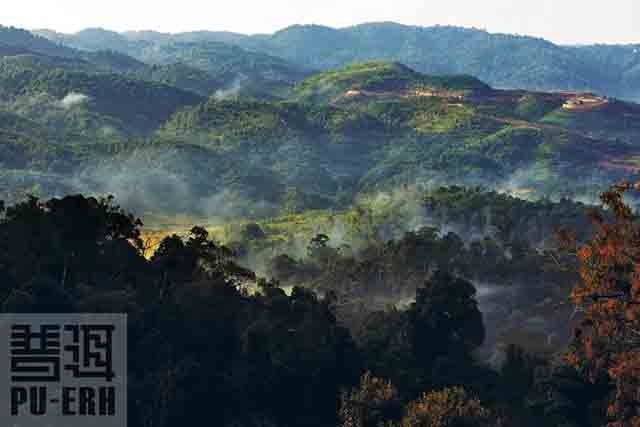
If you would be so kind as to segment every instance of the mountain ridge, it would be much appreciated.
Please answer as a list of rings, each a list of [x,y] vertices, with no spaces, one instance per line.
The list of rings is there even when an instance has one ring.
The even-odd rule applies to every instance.
[[[443,63],[439,73],[427,73],[400,59],[364,60],[351,64],[352,55],[388,41],[379,51],[389,55],[404,46],[415,46],[423,35],[434,36],[429,29],[413,29],[414,38],[408,37],[401,25],[378,24],[341,31],[315,26],[300,26],[272,36],[255,36],[244,39],[279,51],[282,56],[311,40],[316,46],[302,51],[296,61],[309,54],[305,67],[268,51],[211,40],[211,34],[189,33],[190,40],[130,41],[126,36],[95,29],[81,33],[100,50],[70,49],[74,58],[37,54],[11,55],[11,48],[0,62],[1,106],[8,113],[0,130],[9,142],[3,147],[12,184],[21,171],[32,177],[47,176],[46,191],[54,187],[55,175],[60,189],[130,195],[132,188],[140,188],[145,200],[124,199],[136,209],[206,213],[230,205],[235,216],[252,217],[309,209],[340,208],[362,194],[389,191],[410,183],[477,185],[507,189],[530,197],[575,197],[601,190],[602,186],[640,170],[640,151],[636,143],[640,130],[640,106],[579,90],[550,93],[517,89],[503,90],[457,68],[449,74],[437,45],[445,46],[451,35],[469,38],[467,47],[478,37],[489,47],[488,59],[495,59],[492,48],[519,43],[508,36],[493,38],[474,30],[443,28],[430,58]],[[628,48],[587,51],[595,64],[619,63],[620,68],[633,69],[635,61]],[[542,39],[532,44],[556,63],[573,65],[582,63]],[[321,52],[350,64],[318,72],[308,69],[312,58],[321,59]],[[342,36],[359,44],[356,50],[336,49]],[[559,68],[547,69],[544,62],[538,65],[547,76],[565,76]],[[39,127],[32,132],[20,118],[33,120]],[[135,52],[132,56],[117,51],[116,42]],[[538,79],[536,67],[522,73]],[[522,59],[530,52],[511,52],[511,56]],[[504,73],[518,61],[503,63]],[[25,47],[33,40],[20,34]],[[464,50],[461,43],[454,53]]]
[[[235,45],[247,50],[281,58],[296,66],[320,70],[339,68],[354,63],[376,60],[401,62],[423,73],[439,75],[460,74],[472,75],[497,88],[549,91],[590,91],[633,101],[640,99],[640,44],[569,46],[559,45],[539,37],[488,32],[480,29],[449,26],[433,26],[429,27],[411,26],[390,22],[375,22],[340,28],[317,25],[293,25],[271,34],[245,35],[234,33],[204,31],[164,35],[162,41],[137,40],[133,41],[122,34],[116,33],[119,40],[135,44],[144,43],[153,46],[161,46],[184,41],[185,36],[192,43],[218,42]],[[80,33],[62,37],[62,41],[71,47],[83,47],[96,38],[89,40]]]

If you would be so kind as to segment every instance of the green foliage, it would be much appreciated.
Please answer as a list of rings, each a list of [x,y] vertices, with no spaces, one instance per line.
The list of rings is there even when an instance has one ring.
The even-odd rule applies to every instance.
[[[131,57],[113,50],[102,50],[94,52],[82,52],[81,57],[88,64],[84,67],[90,66],[95,67],[98,72],[118,73],[122,73],[122,74],[139,72],[149,68],[146,64]],[[155,80],[157,79],[151,78],[147,80]],[[179,87],[179,85],[173,85]]]
[[[245,101],[221,101],[211,98],[209,101],[193,109],[177,113],[165,127],[167,133],[187,136],[201,132],[206,132],[211,144],[245,142],[250,144],[271,143],[281,143],[285,138],[290,137],[297,131],[313,130],[311,124],[306,120],[304,108],[295,104],[281,103],[272,103]]]
[[[142,80],[155,81],[199,94],[200,96],[208,97],[224,87],[223,83],[212,76],[208,73],[199,69],[191,67],[181,63],[174,63],[176,64],[150,66],[134,71],[131,75]]]
[[[376,60],[404,63],[421,72],[438,75],[466,73],[497,87],[520,88],[534,90],[587,90],[633,100],[639,92],[637,76],[637,46],[597,46],[579,47],[559,46],[541,39],[503,34],[491,34],[486,31],[447,26],[424,27],[406,26],[394,23],[369,23],[341,29],[310,25],[306,26],[296,25],[265,38],[241,40],[235,43],[256,48],[302,65],[318,69],[333,69],[357,62]]]
[[[562,102],[559,100],[548,96],[531,93],[523,96],[519,99],[515,111],[518,116],[528,120],[536,120],[540,119],[549,113],[561,107]]]
[[[516,91],[495,91],[471,77],[426,76],[398,63],[370,62],[316,75],[295,87],[286,101],[261,96],[278,86],[250,76],[235,83],[233,53],[240,55],[238,64],[260,64],[242,57],[242,52],[212,43],[206,48],[229,57],[229,69],[210,72],[183,63],[149,66],[118,52],[86,52],[74,57],[48,57],[33,54],[4,57],[0,62],[0,100],[5,111],[31,121],[32,127],[8,121],[0,124],[0,131],[7,137],[5,166],[45,173],[67,167],[67,178],[83,173],[88,161],[101,163],[114,174],[126,175],[127,158],[144,159],[144,170],[154,170],[170,182],[184,182],[193,195],[175,208],[201,214],[212,200],[222,199],[238,207],[233,213],[257,217],[308,209],[343,208],[361,194],[394,189],[403,184],[440,182],[469,185],[508,186],[507,191],[527,191],[527,196],[580,194],[586,190],[585,174],[591,177],[594,192],[611,181],[626,177],[638,153],[633,146],[620,139],[619,120],[613,118],[621,108],[633,115],[634,105],[612,102],[609,109],[594,113],[604,117],[587,132],[580,131],[576,117],[562,123],[551,121],[562,96]],[[163,49],[183,55],[210,55],[195,47],[166,44]],[[372,93],[363,97],[342,97],[345,90],[363,88]],[[123,191],[91,183],[89,189],[98,192]],[[623,134],[628,140],[639,133],[630,124]],[[602,168],[603,153],[615,160]],[[198,94],[215,94],[205,102]],[[68,188],[60,177],[59,188]],[[186,166],[195,161],[199,168]]]
[[[140,234],[141,222],[115,205],[112,200],[69,196],[44,202],[33,198],[14,206],[0,205],[0,295],[2,312],[125,312],[130,316],[128,377],[129,421],[136,426],[148,423],[174,426],[202,421],[214,401],[217,409],[216,423],[223,426],[246,425],[267,420],[277,425],[304,426],[330,425],[336,422],[339,391],[355,382],[359,373],[358,355],[348,332],[336,323],[328,301],[321,300],[311,292],[298,288],[288,296],[272,283],[257,281],[262,293],[251,295],[238,289],[243,284],[256,283],[255,274],[235,263],[233,252],[211,240],[203,228],[195,226],[184,240],[173,235],[163,240],[151,259],[142,257],[144,249]]]
[[[183,237],[172,235],[162,240],[150,258],[144,257],[146,251],[141,222],[115,204],[113,198],[99,199],[79,195],[43,201],[33,197],[15,205],[0,205],[0,312],[126,312],[129,317],[129,422],[135,425],[152,424],[170,427],[199,422],[209,415],[212,400],[217,405],[216,422],[220,426],[255,425],[301,426],[352,425],[414,426],[487,425],[495,412],[501,421],[521,425],[597,425],[605,413],[602,404],[612,388],[602,381],[558,369],[547,378],[534,375],[538,361],[511,347],[499,375],[476,363],[473,354],[485,339],[485,328],[476,297],[476,288],[468,281],[437,268],[415,292],[415,302],[403,308],[370,311],[352,335],[344,326],[345,304],[340,293],[328,289],[323,299],[311,290],[294,286],[287,295],[276,281],[257,278],[255,273],[241,265],[235,251],[211,239],[206,228],[195,226]],[[349,281],[373,282],[367,270],[378,272],[405,271],[439,254],[448,268],[469,275],[469,271],[454,265],[455,258],[467,255],[464,243],[452,233],[440,238],[436,230],[426,228],[403,238],[366,249],[358,260],[347,258],[345,264],[358,266],[348,274]],[[507,206],[522,206],[523,202],[496,195],[464,197],[462,189],[441,189],[440,198],[458,206],[470,199],[473,206],[482,197],[493,197]],[[322,232],[310,241],[311,256],[323,258],[332,240]],[[501,241],[502,247],[509,248],[514,262],[533,257],[515,246],[515,241]],[[489,265],[496,255],[487,239],[478,264]],[[244,228],[248,239],[268,240],[255,223]],[[334,253],[322,270],[334,270],[342,255]],[[294,270],[301,266],[291,258],[284,263]],[[477,245],[471,242],[468,252],[477,251]],[[358,375],[369,370],[356,387]],[[333,277],[327,284],[345,283]],[[523,406],[532,401],[531,412]]]
[[[384,92],[405,91],[431,88],[436,89],[459,90],[489,89],[481,82],[468,76],[457,76],[435,77],[422,75],[402,64],[377,61],[354,64],[338,70],[319,73],[301,83],[294,88],[294,98],[306,101],[330,100],[350,90],[361,91],[375,91]]]
[[[127,55],[130,62],[134,59],[154,66],[145,69],[129,65],[128,69],[120,68],[121,71],[131,72],[135,75],[167,83],[208,96],[214,93],[211,89],[236,92],[252,97],[267,98],[279,95],[284,92],[289,84],[303,80],[309,73],[306,66],[297,66],[275,56],[225,43],[234,38],[221,34],[221,39],[215,36],[209,37],[204,33],[201,38],[197,33],[181,35],[175,38],[163,36],[143,38],[130,37],[103,29],[91,28],[72,35],[66,35],[45,31],[39,33],[63,45],[67,45],[90,52],[84,55],[92,62],[107,65],[113,69],[122,63],[114,58],[104,58],[109,50],[112,57],[117,52],[123,61]]]
[[[417,289],[415,302],[406,310],[402,311],[395,309],[373,312],[365,318],[357,336],[357,340],[362,348],[366,367],[376,375],[384,376],[400,387],[406,397],[415,396],[422,390],[454,383],[472,374],[473,369],[469,364],[472,350],[481,345],[484,339],[484,325],[475,300],[475,288],[468,282],[438,271],[421,287]]]
[[[287,66],[325,70],[373,60],[404,63],[419,71],[436,75],[464,74],[474,76],[496,87],[521,88],[533,90],[574,90],[591,91],[637,101],[639,92],[637,46],[560,46],[541,39],[503,34],[491,34],[482,30],[446,26],[424,27],[408,26],[386,22],[364,24],[342,29],[337,29],[315,25],[295,25],[271,35],[249,36],[229,33],[201,32],[170,35],[151,32],[137,34],[121,34],[99,29],[86,30],[73,35],[65,35],[44,31],[40,34],[62,44],[88,50],[116,50],[145,61],[160,62],[165,58],[172,58],[174,62],[209,62],[199,53],[225,49],[231,51],[232,47],[221,48],[219,43],[226,43],[288,62]],[[174,45],[189,46],[196,52],[193,56],[177,57],[173,50]],[[266,60],[262,57],[264,68],[268,69],[274,59]],[[248,55],[240,51],[237,56]],[[226,62],[223,54],[220,63]]]
[[[280,182],[291,183],[278,201],[289,212],[305,207],[317,208],[352,199],[355,194],[396,188],[405,183],[438,181],[468,185],[506,185],[509,191],[525,191],[529,197],[548,195],[564,196],[584,191],[585,174],[601,184],[626,175],[625,168],[601,168],[602,153],[606,152],[621,159],[633,159],[634,148],[621,142],[612,142],[557,125],[536,123],[536,119],[562,100],[552,95],[514,93],[483,89],[470,93],[462,99],[451,100],[446,93],[432,96],[371,96],[332,103],[257,102],[238,99],[221,101],[212,98],[207,103],[175,114],[159,135],[175,144],[198,144],[223,156],[233,162],[249,153],[252,164]],[[300,85],[297,90],[326,86],[330,93],[339,93],[355,81],[375,85],[378,78],[386,85],[401,87],[409,80],[424,81],[431,79],[400,65],[375,62],[351,66],[345,69],[321,74]],[[530,117],[532,121],[522,120],[523,115]],[[602,129],[603,138],[610,131]],[[597,193],[598,184],[591,190]]]
[[[431,108],[425,109],[417,107],[414,118],[411,123],[418,133],[429,135],[430,134],[441,134],[446,133],[461,127],[468,126],[474,113],[472,107],[463,105],[455,106],[442,105],[439,103],[433,103]],[[424,106],[423,102],[420,107]]]
[[[38,64],[25,64],[8,58],[0,62],[0,100],[9,101],[28,99],[45,94],[61,101],[71,93],[86,97],[91,111],[125,122],[133,132],[147,133],[155,129],[179,108],[201,102],[200,96],[165,85],[126,78],[116,74],[88,74],[69,71],[62,68],[51,68]]]
[[[74,50],[57,44],[50,41],[43,37],[37,36],[26,30],[12,27],[0,26],[0,40],[2,45],[12,47],[22,53],[22,48],[26,51],[39,53],[45,55],[64,57],[70,57],[77,54]]]
[[[156,49],[148,49],[135,56],[139,59],[149,63],[164,64],[182,63],[189,66],[206,72],[212,76],[219,79],[224,78],[229,80],[244,74],[247,78],[258,77],[267,81],[294,82],[308,75],[304,68],[294,66],[279,58],[260,53],[253,52],[234,46],[213,42],[208,43],[175,43],[163,45]]]

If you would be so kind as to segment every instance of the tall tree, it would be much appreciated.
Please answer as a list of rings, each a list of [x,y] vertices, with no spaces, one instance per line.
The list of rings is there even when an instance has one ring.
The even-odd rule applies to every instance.
[[[593,213],[592,218],[596,226],[596,232],[593,238],[585,244],[579,244],[569,232],[564,234],[566,245],[576,251],[580,281],[573,290],[572,297],[577,309],[583,316],[584,320],[580,328],[576,329],[574,342],[568,354],[568,360],[588,374],[594,382],[602,375],[607,375],[615,388],[607,413],[611,427],[640,427],[640,224],[636,215],[624,200],[624,195],[631,191],[640,190],[640,184],[625,183],[614,186],[600,197],[608,211],[608,215]]]

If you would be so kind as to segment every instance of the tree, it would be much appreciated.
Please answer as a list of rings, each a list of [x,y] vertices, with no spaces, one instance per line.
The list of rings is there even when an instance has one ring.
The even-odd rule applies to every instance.
[[[143,267],[142,242],[140,235],[141,221],[123,211],[113,203],[112,198],[100,199],[75,195],[43,202],[34,197],[7,208],[0,222],[0,275],[4,276],[4,283],[13,283],[17,289],[36,278],[38,283],[46,282],[57,283],[61,291],[65,292],[81,286],[113,288],[114,277],[130,278]]]
[[[383,427],[395,425],[394,421],[399,420],[402,413],[402,406],[398,394],[398,390],[392,385],[390,381],[380,378],[374,377],[370,372],[366,372],[361,378],[359,385],[348,392],[344,391],[341,398],[341,405],[339,414],[342,422],[342,427]]]
[[[297,260],[286,254],[280,254],[270,260],[270,271],[272,275],[280,280],[285,281],[289,280],[302,270],[302,265]]]
[[[310,240],[307,249],[307,256],[313,261],[324,267],[330,264],[332,260],[336,259],[339,254],[338,250],[330,246],[329,245],[330,237],[324,234],[318,234]]]
[[[640,226],[638,218],[624,200],[625,193],[640,189],[640,184],[624,183],[614,186],[600,197],[608,212],[607,216],[594,212],[591,217],[596,227],[595,234],[591,240],[583,244],[579,244],[572,233],[563,233],[565,245],[576,252],[580,278],[571,295],[577,310],[585,317],[580,328],[576,330],[574,341],[567,356],[569,362],[584,372],[595,382],[604,372],[616,388],[607,410],[611,427],[640,427]]]
[[[391,309],[371,313],[364,319],[362,327],[356,332],[356,339],[360,342],[366,365],[374,374],[390,378],[400,389],[404,397],[413,398],[427,388],[441,387],[466,381],[474,374],[472,351],[482,344],[485,334],[483,320],[475,299],[475,289],[471,283],[439,270],[416,292],[416,301],[406,310]]]
[[[129,421],[130,425],[166,427],[201,424],[211,416],[211,408],[215,408],[215,426],[301,426],[334,425],[338,422],[339,391],[356,383],[361,370],[359,355],[349,333],[335,318],[332,305],[336,298],[320,298],[311,291],[296,287],[289,296],[273,282],[257,281],[253,273],[236,264],[234,252],[211,240],[204,227],[193,227],[187,237],[171,236],[163,240],[152,259],[143,258],[139,237],[141,223],[123,212],[108,199],[100,200],[76,195],[42,202],[33,197],[3,211],[0,202],[0,309],[13,312],[126,312],[129,316],[127,333],[130,355],[128,363]],[[251,295],[236,284],[242,280],[262,291]]]
[[[475,298],[476,292],[475,287],[470,283],[439,269],[426,283],[424,287],[418,289],[416,293],[416,300],[409,310],[409,316],[413,331],[413,343],[418,359],[434,361],[437,357],[458,355],[464,358],[470,355],[471,351],[481,345],[485,337],[485,331],[481,313]]]
[[[509,344],[505,351],[505,360],[501,367],[500,372],[506,393],[504,394],[515,403],[521,403],[524,399],[534,383],[534,370],[536,362],[535,358],[531,355],[527,354],[524,349],[514,344]]]
[[[477,398],[470,397],[462,387],[453,387],[442,390],[426,393],[420,398],[410,403],[407,407],[406,415],[402,419],[401,427],[478,427],[489,426],[490,414]]]
[[[265,232],[262,229],[257,223],[248,223],[241,229],[240,234],[242,241],[260,240],[265,238],[266,236]]]

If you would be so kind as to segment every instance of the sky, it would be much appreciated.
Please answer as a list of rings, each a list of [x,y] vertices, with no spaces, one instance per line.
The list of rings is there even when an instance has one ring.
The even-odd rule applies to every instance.
[[[117,31],[136,30],[155,30],[165,32],[178,32],[199,30],[228,31],[252,34],[273,32],[294,24],[316,24],[337,27],[344,27],[366,22],[393,21],[405,24],[422,26],[449,25],[480,28],[488,31],[535,36],[564,44],[615,43],[640,43],[640,0],[384,0],[212,0],[2,0],[0,24],[30,29],[47,28],[62,32],[73,32],[89,27],[101,27]]]

